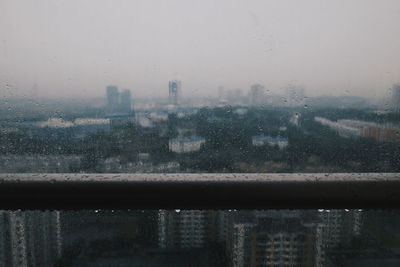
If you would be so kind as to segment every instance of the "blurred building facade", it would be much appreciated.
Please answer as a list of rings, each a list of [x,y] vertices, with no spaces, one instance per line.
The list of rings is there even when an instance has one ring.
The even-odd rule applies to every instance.
[[[228,239],[227,240],[227,252],[232,266],[238,267],[251,266],[323,266],[324,262],[323,237],[323,226],[315,214],[306,214],[281,211],[267,211],[265,212],[240,212],[234,215],[230,223]]]
[[[46,266],[53,266],[58,258],[61,256],[62,248],[61,223],[60,216],[60,212],[56,211],[0,211],[0,237],[1,241],[0,250],[0,266],[5,267]]]
[[[335,131],[341,136],[347,138],[358,137],[371,138],[379,142],[400,142],[400,126],[391,123],[379,124],[374,122],[370,122],[355,120],[342,120],[332,121],[325,118],[319,117],[315,117],[315,120],[323,125],[330,127],[331,129]]]
[[[392,103],[394,112],[399,113],[400,111],[400,83],[396,83],[398,84],[394,84],[392,90]]]
[[[169,82],[169,104],[172,105],[176,106],[179,105],[181,98],[182,90],[182,86],[181,81],[175,80]]]
[[[323,237],[324,242],[323,243],[326,250],[334,249],[336,247],[340,245],[343,246],[349,245],[352,238],[357,237],[361,235],[361,230],[363,223],[363,212],[356,210],[330,210],[319,213],[319,216],[324,226]]]
[[[177,153],[184,153],[195,152],[200,150],[203,144],[205,144],[205,140],[203,137],[197,136],[184,137],[178,136],[180,137],[174,138],[169,140],[169,147],[170,151]]]
[[[207,212],[205,211],[186,210],[180,211],[175,211],[163,210],[159,211],[158,218],[159,247],[164,248],[202,248],[205,246],[207,239],[207,234],[206,228]]]
[[[132,125],[135,121],[135,115],[133,111],[132,102],[132,96],[130,91],[126,89],[121,92],[120,93],[117,86],[107,86],[106,90],[107,98],[107,113],[110,120],[110,124],[111,128],[120,127],[128,125]]]
[[[113,85],[111,85],[106,87],[107,101],[107,112],[110,114],[117,112],[119,100],[119,94],[118,87]]]
[[[252,136],[252,145],[255,146],[263,146],[268,144],[268,145],[273,146],[277,146],[280,148],[278,149],[283,149],[287,147],[289,143],[288,139],[283,137],[278,136],[276,137],[262,135],[258,135],[256,136]]]
[[[106,88],[107,108],[107,112],[109,115],[122,114],[131,114],[132,112],[132,97],[131,92],[127,89],[126,89],[121,92],[120,93],[117,86],[107,86]]]
[[[126,89],[122,91],[120,95],[120,112],[123,113],[130,114],[132,111],[132,99],[131,92],[127,89]]]
[[[265,88],[263,85],[257,84],[255,84],[251,86],[249,94],[249,105],[252,106],[259,106],[264,104],[265,102]]]

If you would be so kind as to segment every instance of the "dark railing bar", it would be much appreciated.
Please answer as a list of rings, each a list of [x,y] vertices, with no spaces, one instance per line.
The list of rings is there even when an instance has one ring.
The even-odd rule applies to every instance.
[[[215,174],[211,173],[201,174],[186,173],[168,174],[153,174],[0,174],[0,209],[182,209],[287,209],[352,208],[373,209],[400,208],[400,174],[396,173],[329,173],[307,174],[300,173],[292,174]]]

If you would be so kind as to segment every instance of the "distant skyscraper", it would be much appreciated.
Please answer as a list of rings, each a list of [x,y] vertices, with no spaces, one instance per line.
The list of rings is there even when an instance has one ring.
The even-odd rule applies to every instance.
[[[134,113],[132,109],[132,99],[130,90],[125,90],[120,93],[117,86],[107,86],[107,112],[110,119],[110,124],[111,128],[116,128],[131,125],[135,122],[135,118]]]
[[[181,81],[175,80],[169,82],[169,104],[174,105],[178,105],[181,95]]]
[[[119,104],[119,96],[118,87],[116,86],[107,86],[106,91],[107,89],[107,105],[108,113],[112,114],[113,113],[117,112]]]
[[[263,104],[265,100],[264,89],[265,89],[263,85],[257,84],[253,84],[250,89],[249,100],[249,104],[253,106],[258,106]]]
[[[110,115],[115,114],[131,114],[132,112],[132,98],[131,93],[130,91],[126,89],[120,93],[117,86],[107,86],[107,110]]]
[[[400,83],[398,83],[393,85],[392,100],[393,107],[394,111],[395,112],[399,113],[400,111]]]
[[[132,109],[132,103],[131,92],[128,90],[124,90],[120,95],[120,111],[123,113],[127,113],[127,114],[131,113]]]

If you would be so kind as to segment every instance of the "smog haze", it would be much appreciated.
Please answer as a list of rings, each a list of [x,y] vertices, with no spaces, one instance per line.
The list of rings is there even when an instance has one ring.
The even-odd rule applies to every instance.
[[[77,1],[29,0],[23,1],[1,0],[0,5],[0,71],[1,91],[5,96],[26,94],[50,97],[95,97],[104,95],[105,86],[113,84],[130,89],[135,96],[163,97],[168,94],[168,81],[174,79],[182,80],[183,95],[216,95],[218,87],[248,89],[254,83],[264,84],[267,89],[274,93],[281,93],[287,85],[299,85],[305,87],[307,95],[355,95],[369,97],[384,97],[393,83],[400,82],[400,0],[357,0],[321,1],[317,0],[251,1],[210,0],[196,1],[179,0],[161,1],[117,1],[95,0]]]

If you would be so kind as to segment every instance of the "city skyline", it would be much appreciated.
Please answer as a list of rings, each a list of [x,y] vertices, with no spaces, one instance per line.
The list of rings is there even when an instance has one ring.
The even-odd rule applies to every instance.
[[[230,94],[231,98],[235,93],[237,97],[239,94],[241,98],[248,98],[252,93],[252,88],[256,85],[264,88],[264,95],[266,98],[279,96],[280,97],[291,97],[289,92],[295,88],[302,91],[301,95],[305,98],[303,100],[308,98],[329,97],[359,97],[371,101],[385,101],[380,104],[388,103],[388,104],[392,105],[395,98],[397,99],[397,93],[400,82],[395,82],[382,95],[376,96],[352,94],[349,90],[346,90],[342,93],[334,92],[323,94],[309,94],[309,90],[302,85],[298,84],[289,84],[284,87],[278,88],[271,88],[267,87],[262,83],[251,83],[246,88],[217,86],[210,94],[200,94],[202,93],[193,94],[185,86],[184,90],[185,92],[184,96],[180,95],[179,98],[184,98],[186,99],[202,97],[218,99],[221,99],[221,92],[225,95]],[[96,94],[90,95],[83,95],[67,94],[61,95],[43,94],[39,94],[38,84],[36,82],[31,89],[31,91],[23,92],[17,88],[13,88],[10,84],[6,83],[2,91],[0,90],[3,99],[12,98],[41,99],[57,100],[58,99],[88,99],[103,98],[104,88],[110,87],[117,87],[122,88],[116,83],[111,83],[107,84],[97,91]],[[169,99],[169,81],[165,81],[167,85],[164,84],[164,88],[160,88],[159,93],[155,95],[140,94],[140,90],[136,90],[124,85],[122,86],[124,92],[129,91],[135,99],[158,99],[162,98]]]

